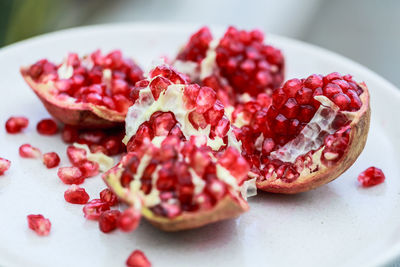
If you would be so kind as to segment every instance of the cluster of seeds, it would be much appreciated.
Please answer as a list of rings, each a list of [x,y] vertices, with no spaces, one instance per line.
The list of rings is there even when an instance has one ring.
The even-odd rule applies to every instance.
[[[132,103],[129,97],[131,91],[136,82],[143,79],[143,70],[130,59],[123,57],[121,51],[117,50],[113,51],[106,55],[102,55],[100,51],[98,50],[89,55],[80,59],[76,53],[70,53],[62,64],[57,65],[45,59],[40,60],[28,68],[27,74],[36,82],[45,84],[51,82],[56,90],[52,93],[59,95],[61,100],[64,97],[73,97],[77,103],[81,102],[104,106],[108,108],[125,114],[127,110]]]

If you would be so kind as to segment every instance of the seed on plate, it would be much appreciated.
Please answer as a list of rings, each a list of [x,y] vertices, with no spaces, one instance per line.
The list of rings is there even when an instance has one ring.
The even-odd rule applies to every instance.
[[[6,131],[10,134],[14,134],[19,133],[28,126],[29,122],[29,121],[26,117],[20,116],[18,117],[11,117],[7,120],[5,125]]]
[[[50,220],[46,218],[42,215],[41,214],[35,215],[32,214],[27,216],[28,224],[29,228],[36,232],[39,236],[45,236],[49,235],[51,228],[51,224]]]
[[[57,153],[53,152],[48,152],[43,155],[43,162],[46,166],[48,168],[53,168],[58,166],[60,162],[60,159]]]
[[[151,267],[151,263],[150,262],[147,258],[145,254],[140,250],[134,250],[127,259],[126,264],[129,267]]]
[[[38,148],[34,147],[33,147],[29,144],[24,144],[20,146],[19,151],[20,156],[24,158],[37,158],[41,157],[41,152]]]

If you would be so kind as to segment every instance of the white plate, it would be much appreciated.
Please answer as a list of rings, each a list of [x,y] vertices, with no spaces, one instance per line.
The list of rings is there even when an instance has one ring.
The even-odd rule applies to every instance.
[[[29,64],[43,57],[59,61],[70,51],[85,53],[101,47],[105,52],[119,47],[127,55],[132,55],[144,66],[148,66],[152,59],[164,54],[173,56],[177,49],[197,27],[176,25],[121,24],[79,28],[45,35],[15,44],[0,50],[0,155],[12,160],[12,167],[0,180],[0,266],[123,266],[125,260],[133,249],[142,249],[156,266],[355,266],[378,265],[390,262],[400,254],[400,178],[399,174],[400,128],[398,122],[400,99],[399,91],[391,84],[362,66],[331,52],[297,41],[277,36],[268,35],[267,41],[282,49],[287,59],[287,78],[304,77],[312,73],[328,73],[334,71],[353,74],[356,80],[366,82],[371,91],[372,120],[369,138],[365,149],[355,164],[336,181],[311,192],[290,196],[261,193],[250,200],[251,210],[237,219],[218,223],[195,230],[176,233],[163,233],[144,221],[134,233],[126,234],[116,231],[110,234],[104,234],[98,230],[97,223],[83,218],[82,206],[69,204],[64,201],[63,194],[67,187],[58,178],[55,170],[47,170],[39,161],[19,158],[18,147],[26,141],[46,152],[55,150],[62,156],[62,165],[68,165],[65,153],[66,145],[61,142],[60,136],[44,137],[37,134],[35,128],[37,122],[48,115],[37,98],[23,81],[18,70],[21,65]],[[360,188],[357,183],[357,175],[371,165],[382,168],[387,178],[385,183],[369,189]],[[26,214],[41,213],[50,218],[53,226],[49,237],[38,237],[27,227]],[[7,135],[3,129],[4,123],[9,116],[19,114],[29,116],[30,126],[22,135]],[[100,177],[86,180],[84,186],[92,198],[96,198],[99,191],[105,187]]]

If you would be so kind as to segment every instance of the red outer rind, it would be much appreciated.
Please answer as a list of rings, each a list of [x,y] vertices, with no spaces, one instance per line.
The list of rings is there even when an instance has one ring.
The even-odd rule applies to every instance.
[[[305,176],[301,176],[291,183],[285,183],[278,179],[278,180],[257,182],[257,188],[267,192],[289,194],[293,194],[308,191],[316,188],[334,180],[347,170],[356,160],[365,146],[368,134],[370,122],[370,99],[368,89],[364,82],[359,84],[363,88],[364,92],[360,96],[361,100],[363,104],[359,111],[355,112],[354,118],[350,124],[351,128],[349,138],[349,145],[345,151],[342,158],[336,163],[333,166],[327,167],[320,163],[320,170],[311,174]]]
[[[219,221],[238,217],[242,213],[248,211],[249,207],[245,200],[238,196],[233,196],[232,194],[228,194],[222,199],[211,209],[197,212],[186,212],[172,219],[167,218],[155,215],[151,210],[146,207],[142,207],[142,216],[148,220],[152,224],[161,230],[171,232],[191,229],[196,228]],[[122,167],[116,166],[103,175],[103,179],[109,188],[123,201],[130,205],[134,205],[128,190],[119,184],[117,189],[112,183],[119,180],[119,176],[121,173]]]
[[[122,125],[124,122],[126,114],[122,114],[116,111],[108,109],[104,106],[100,106],[89,103],[67,103],[53,98],[49,92],[54,89],[51,85],[37,83],[27,75],[28,67],[21,67],[20,71],[23,77],[26,82],[40,99],[49,113],[55,118],[66,124],[77,126],[81,128],[109,128]]]

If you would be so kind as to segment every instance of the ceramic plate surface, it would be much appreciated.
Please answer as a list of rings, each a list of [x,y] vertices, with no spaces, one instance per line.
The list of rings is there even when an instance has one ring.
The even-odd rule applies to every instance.
[[[124,266],[125,260],[133,249],[142,249],[155,266],[378,266],[392,261],[400,254],[400,125],[400,91],[388,82],[364,67],[331,52],[297,41],[273,35],[267,35],[267,42],[283,49],[287,62],[287,78],[305,77],[313,73],[327,74],[334,71],[353,74],[357,81],[365,81],[370,90],[372,116],[370,133],[365,149],[355,164],[337,180],[316,190],[292,196],[276,195],[259,192],[257,196],[249,199],[251,210],[236,220],[224,221],[195,230],[176,233],[163,233],[144,221],[134,233],[127,234],[117,231],[107,235],[100,232],[96,222],[83,219],[82,206],[66,203],[62,195],[67,188],[56,175],[56,169],[48,171],[40,161],[19,158],[18,147],[27,142],[38,147],[44,152],[55,151],[60,154],[63,166],[69,164],[65,154],[66,145],[62,143],[60,136],[48,137],[40,136],[35,129],[37,121],[49,116],[38,99],[24,82],[19,73],[19,66],[30,64],[41,58],[47,58],[59,62],[70,50],[82,54],[100,48],[104,51],[119,48],[127,55],[133,56],[143,67],[148,68],[151,61],[161,55],[172,56],[198,26],[140,24],[119,24],[79,28],[44,35],[0,49],[0,156],[12,160],[12,167],[0,180],[0,266]],[[357,183],[357,175],[369,166],[382,168],[386,176],[386,183],[367,189],[361,188]],[[40,213],[51,219],[53,226],[49,237],[39,237],[27,227],[26,215]],[[13,135],[6,134],[4,124],[10,115],[26,115],[30,120],[30,124],[23,134]],[[92,198],[98,198],[98,192],[105,187],[100,177],[87,179],[83,185]],[[216,33],[222,33],[221,28],[214,28]]]

